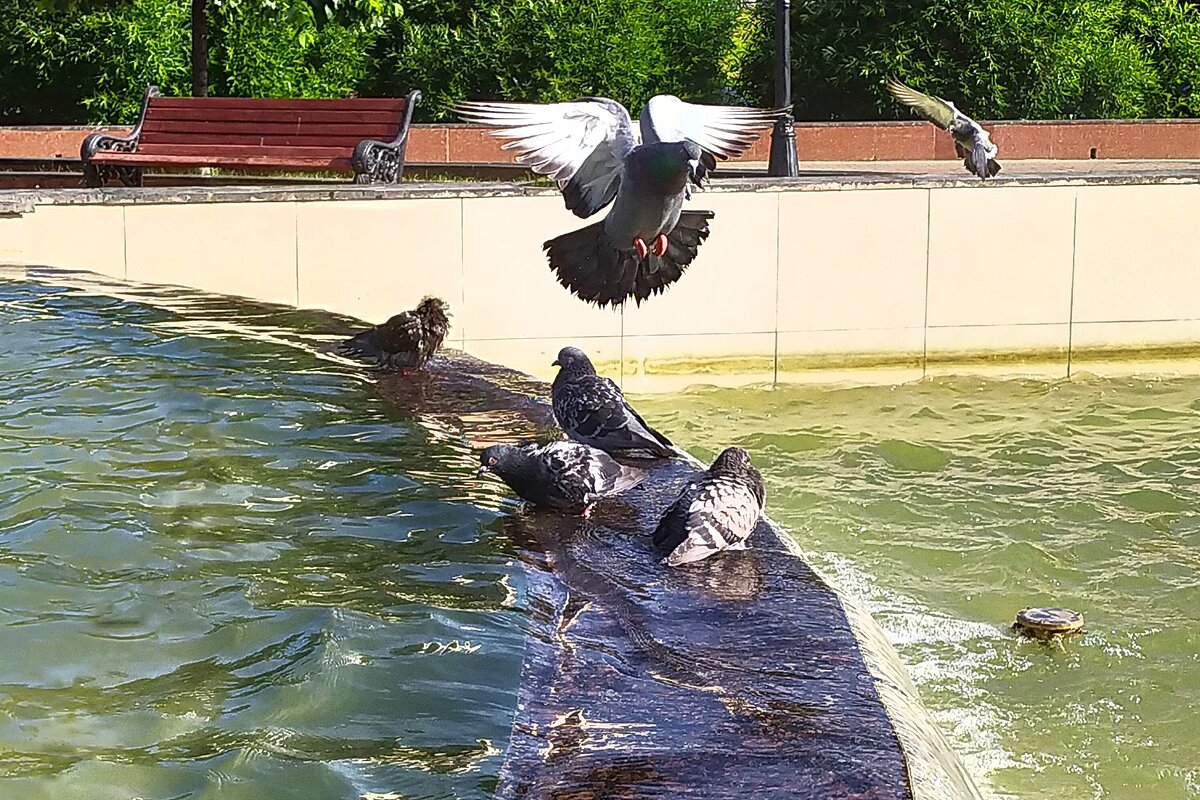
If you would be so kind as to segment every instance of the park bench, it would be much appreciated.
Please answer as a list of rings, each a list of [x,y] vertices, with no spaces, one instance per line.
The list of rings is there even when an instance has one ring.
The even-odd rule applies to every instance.
[[[99,186],[114,178],[127,185],[140,185],[144,168],[182,169],[208,167],[253,171],[323,172],[353,172],[355,183],[398,182],[402,176],[410,121],[421,92],[414,90],[405,98],[285,99],[163,97],[153,85],[146,90],[140,118],[130,135],[123,137],[95,133],[85,138],[80,149],[87,186]]]

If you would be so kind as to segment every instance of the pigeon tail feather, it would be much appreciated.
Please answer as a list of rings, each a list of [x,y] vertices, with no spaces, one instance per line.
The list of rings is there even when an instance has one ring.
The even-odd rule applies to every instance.
[[[649,255],[639,260],[632,251],[619,246],[610,240],[601,221],[547,241],[544,245],[551,268],[559,282],[578,297],[601,307],[620,304],[632,297],[637,304],[662,291],[680,277],[697,255],[699,246],[709,234],[708,221],[714,216],[712,211],[682,211],[676,227],[667,235],[667,252],[661,256]]]

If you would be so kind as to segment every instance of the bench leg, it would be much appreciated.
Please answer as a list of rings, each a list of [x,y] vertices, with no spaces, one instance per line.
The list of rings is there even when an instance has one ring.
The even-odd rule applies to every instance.
[[[366,140],[359,143],[352,157],[352,164],[356,173],[354,180],[355,184],[366,184],[379,182],[396,183],[402,178],[404,163],[404,147],[371,140]]]
[[[139,187],[143,185],[143,168],[107,165],[98,165],[87,163],[83,169],[85,185],[90,188],[99,188],[114,180],[127,187]]]
[[[85,163],[83,169],[83,174],[85,186],[91,188],[96,188],[102,186],[104,182],[101,168],[91,163]]]
[[[135,167],[112,167],[113,171],[116,178],[120,181],[122,185],[129,187],[141,187],[143,184],[143,169]]]

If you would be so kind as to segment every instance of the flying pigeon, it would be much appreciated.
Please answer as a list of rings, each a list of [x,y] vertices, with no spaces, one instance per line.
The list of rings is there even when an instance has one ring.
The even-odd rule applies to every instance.
[[[751,462],[749,454],[744,449],[732,447],[723,451],[702,475],[688,484],[662,518],[653,535],[653,543],[665,556],[668,566],[677,566],[701,560],[725,549],[743,549],[763,510],[765,502],[765,489],[761,475]]]
[[[361,332],[340,344],[338,349],[341,353],[374,361],[382,368],[403,371],[420,368],[427,362],[441,345],[449,329],[448,304],[434,297],[425,297],[415,309],[398,314],[381,324]]]
[[[939,97],[930,96],[912,89],[894,78],[889,78],[886,83],[889,92],[900,102],[913,108],[920,116],[952,134],[958,156],[962,158],[966,169],[984,179],[995,176],[1002,168],[995,159],[998,154],[998,148],[990,139],[989,133],[973,120],[960,112],[952,103]]]
[[[479,475],[490,472],[498,476],[523,499],[537,506],[579,512],[585,517],[589,515],[593,503],[599,498],[618,494],[641,483],[648,474],[643,470],[621,464],[602,451],[584,444],[559,440],[540,447],[537,443],[520,446],[492,445],[481,452]]]
[[[692,104],[670,95],[656,95],[645,104],[636,130],[625,107],[609,98],[593,97],[546,105],[502,102],[462,102],[453,108],[462,119],[499,128],[493,135],[510,140],[503,148],[517,151],[516,161],[557,181],[568,209],[585,220],[612,203],[604,220],[545,242],[549,263],[560,283],[583,300],[602,306],[620,304],[631,297],[639,304],[677,280],[696,257],[700,245],[707,237],[713,212],[681,209],[693,186],[701,187],[718,160],[740,156],[786,111]]]
[[[643,450],[665,459],[679,455],[671,441],[650,427],[629,405],[618,386],[610,379],[599,376],[587,355],[576,347],[563,347],[552,365],[561,367],[552,384],[552,407],[555,419],[571,439],[611,453],[633,450]]]

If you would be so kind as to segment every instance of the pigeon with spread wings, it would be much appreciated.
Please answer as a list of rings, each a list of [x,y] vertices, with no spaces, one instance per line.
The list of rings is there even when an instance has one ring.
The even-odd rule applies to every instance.
[[[693,186],[701,187],[718,160],[742,156],[783,111],[691,104],[669,95],[658,95],[646,102],[636,130],[625,107],[611,99],[592,97],[561,103],[462,102],[453,109],[464,120],[496,127],[495,136],[509,140],[503,148],[516,151],[516,161],[557,182],[569,210],[585,220],[611,204],[612,208],[603,220],[545,242],[549,263],[559,282],[581,299],[601,306],[622,304],[629,297],[639,304],[680,278],[707,236],[712,212],[681,208]]]
[[[922,117],[950,133],[954,137],[956,151],[967,170],[984,179],[995,176],[1001,168],[996,159],[998,148],[990,139],[990,134],[976,122],[962,113],[950,102],[941,98],[924,94],[905,85],[895,78],[889,78],[886,84],[889,91],[898,101],[911,107]]]

